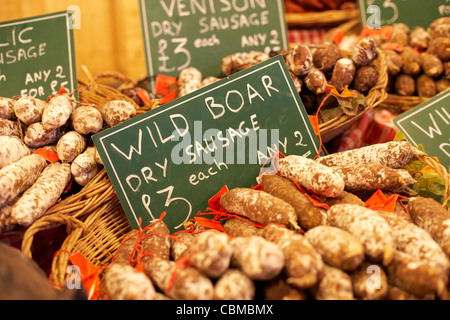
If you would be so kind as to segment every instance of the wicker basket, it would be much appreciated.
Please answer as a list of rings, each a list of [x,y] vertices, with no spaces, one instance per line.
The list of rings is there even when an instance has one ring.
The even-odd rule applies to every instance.
[[[359,17],[357,17],[349,20],[338,26],[334,28],[330,29],[324,38],[324,42],[333,42],[334,36],[336,32],[341,32],[345,35],[354,34],[359,34],[361,31],[361,21]]]
[[[402,96],[395,94],[388,94],[386,99],[384,100],[382,104],[387,107],[398,109],[399,109],[398,112],[402,112],[407,111],[425,102],[431,98],[420,97],[418,96]]]
[[[414,96],[403,96],[396,94],[390,93],[388,92],[386,97],[383,102],[382,101],[383,106],[390,107],[396,109],[400,112],[406,111],[425,102],[431,98],[426,97]],[[348,21],[337,27],[332,29],[328,32],[324,38],[324,42],[332,42],[334,37],[335,32],[341,32],[345,35],[355,34],[359,34],[361,31],[361,22],[359,18],[355,18]]]
[[[354,116],[342,115],[319,125],[319,127],[323,142],[327,142],[331,140],[342,133],[347,129],[355,122],[363,116],[365,112],[372,110],[381,104],[388,96],[386,89],[388,82],[388,76],[385,56],[381,50],[377,49],[378,56],[374,63],[374,66],[377,70],[379,74],[378,82],[369,92],[366,96],[366,108]],[[330,30],[324,38],[323,42],[334,42],[334,36],[336,32],[341,32],[345,35],[350,34],[359,34],[361,31],[361,22],[359,16],[357,16],[342,24]]]
[[[22,252],[29,257],[32,257],[32,247],[34,236],[39,232],[60,225],[65,225],[68,236],[62,245],[63,250],[54,257],[50,279],[56,286],[64,285],[69,258],[68,252],[82,252],[88,260],[99,266],[106,265],[122,240],[121,236],[130,231],[131,227],[117,197],[112,184],[107,174],[106,169],[102,168],[92,180],[77,193],[66,198],[47,210],[46,215],[35,221],[25,232],[22,242]],[[79,97],[82,104],[95,105],[98,109],[110,100],[127,100],[136,107],[137,115],[141,114],[159,106],[159,100],[154,100],[142,107],[138,105],[129,97],[121,93],[120,88],[134,87],[134,82],[110,73],[105,73],[98,77],[92,78],[87,82],[79,81]],[[116,88],[100,83],[101,81],[108,82],[106,78],[112,78],[122,83]],[[81,237],[84,243],[78,242]]]
[[[297,13],[290,13],[286,14],[286,22],[289,28],[328,28],[336,26],[342,24],[359,16],[359,9],[354,9],[352,10],[330,10],[319,12]]]
[[[386,99],[387,95],[385,89],[388,82],[388,78],[385,57],[381,50],[377,49],[377,53],[378,55],[373,65],[377,70],[379,75],[377,84],[372,88],[366,96],[366,104],[365,108],[355,115],[352,116],[343,114],[326,122],[319,124],[320,133],[323,142],[327,142],[341,134],[355,122],[363,116],[365,112],[372,110],[378,106]]]
[[[377,49],[378,56],[373,65],[378,72],[378,82],[369,92],[366,97],[366,107],[356,115],[352,116],[344,114],[337,117],[326,122],[319,124],[320,134],[323,142],[328,142],[342,133],[367,112],[379,106],[387,97],[386,88],[388,80],[387,70],[385,56],[381,50]]]
[[[31,249],[34,237],[38,232],[57,225],[65,225],[68,236],[63,243],[60,251],[54,258],[52,265],[52,271],[49,278],[51,282],[58,286],[64,285],[67,275],[67,268],[69,264],[69,252],[75,253],[80,252],[91,262],[97,266],[105,266],[111,259],[113,254],[122,241],[125,234],[130,231],[131,227],[116,195],[113,186],[108,177],[105,168],[79,192],[67,198],[49,210],[46,215],[35,222],[26,230],[22,243],[22,252],[29,257],[32,257]]]
[[[88,80],[78,80],[80,101],[84,103],[95,105],[99,110],[107,102],[115,99],[127,101],[136,107],[137,115],[139,115],[159,106],[159,99],[154,99],[147,103],[142,107],[138,105],[133,99],[121,93],[122,90],[135,87],[138,83],[137,81],[117,72],[104,72],[93,76],[85,66],[82,66]]]
[[[449,171],[450,169],[445,167],[438,162],[435,158],[429,156],[425,153],[414,148],[415,154],[415,158],[432,168],[439,176],[443,179],[445,188],[443,200],[443,206],[450,212],[450,175]]]

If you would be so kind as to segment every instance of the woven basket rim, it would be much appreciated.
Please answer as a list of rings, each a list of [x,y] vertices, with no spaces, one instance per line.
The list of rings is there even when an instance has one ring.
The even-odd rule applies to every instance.
[[[344,35],[351,34],[359,34],[361,31],[361,20],[359,16],[351,19],[336,27],[329,30],[326,34],[323,41],[326,42],[333,42],[333,37],[335,32],[339,31],[343,33]]]
[[[22,252],[26,255],[31,258],[31,248],[33,240],[35,234],[54,225],[61,224],[66,225],[66,230],[69,234],[73,228],[86,228],[82,220],[84,217],[88,216],[115,196],[115,191],[107,175],[105,167],[80,191],[68,197],[47,210],[46,214],[37,220],[30,226],[25,231],[21,247]]]
[[[396,94],[388,93],[387,97],[386,98],[383,102],[383,104],[388,105],[403,105],[411,107],[417,106],[418,105],[429,100],[431,98],[426,97],[414,96],[403,96]]]
[[[326,27],[335,26],[343,23],[354,18],[359,17],[360,14],[358,9],[351,9],[347,10],[329,10],[318,12],[294,13],[285,13],[286,22],[289,27]]]
[[[50,281],[58,286],[63,286],[68,276],[67,269],[70,265],[70,254],[74,254],[78,252],[82,253],[86,259],[97,267],[103,267],[107,266],[125,237],[132,229],[117,197],[117,196],[104,203],[104,205],[85,217],[83,224],[84,228],[77,228],[70,232],[61,247],[61,250],[57,252],[52,263],[51,272],[49,277]]]

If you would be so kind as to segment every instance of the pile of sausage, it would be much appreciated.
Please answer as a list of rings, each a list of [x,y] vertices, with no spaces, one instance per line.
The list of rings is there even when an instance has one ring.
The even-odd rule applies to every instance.
[[[294,44],[287,51],[266,53],[257,51],[239,52],[223,57],[221,64],[222,73],[227,77],[271,58],[275,55],[282,54],[296,89],[299,94],[308,113],[312,115],[317,113],[318,108],[322,105],[319,117],[319,123],[326,122],[347,112],[350,115],[356,114],[366,107],[365,98],[376,85],[379,78],[379,74],[376,59],[378,55],[376,42],[371,37],[366,37],[353,44],[350,51],[344,50],[332,43],[325,43],[316,45]],[[183,96],[221,79],[210,76],[204,76],[196,67],[189,67],[179,73],[177,97]],[[352,92],[353,100],[358,97],[358,103],[351,107],[342,107],[337,99],[333,96],[328,96],[327,85],[333,86],[340,94],[346,87]]]
[[[432,97],[450,87],[450,18],[441,18],[434,21],[428,29],[421,27],[410,28],[404,24],[395,24],[389,41],[380,41],[381,46],[386,55],[389,80],[387,91],[392,94],[396,94],[402,96],[418,96],[428,98]],[[396,44],[394,47],[392,43]]]
[[[103,165],[90,136],[109,126],[114,126],[136,115],[136,107],[127,101],[116,100],[108,102],[100,108],[92,105],[77,105],[72,95],[65,93],[54,96],[47,101],[27,96],[15,99],[0,97],[0,233],[11,230],[18,226],[28,227],[37,219],[44,215],[49,208],[58,202],[65,189],[72,182],[83,187],[95,176]],[[44,156],[51,153],[50,157]]]
[[[328,42],[321,44],[307,46],[303,44],[295,44],[288,51],[283,53],[287,65],[297,90],[308,113],[316,114],[318,108],[322,105],[319,117],[319,122],[326,122],[341,115],[345,112],[355,114],[364,109],[366,105],[365,98],[376,85],[379,78],[379,73],[377,65],[377,46],[374,40],[368,36],[357,42],[350,51],[344,51],[334,44]],[[327,85],[332,85],[340,94],[347,88],[362,101],[351,111],[342,107],[339,102],[334,96],[328,97]]]
[[[408,142],[389,142],[334,154],[314,160],[292,155],[279,160],[277,174],[261,175],[261,189],[237,188],[224,193],[220,199],[220,206],[230,214],[223,224],[223,230],[209,229],[193,223],[193,228],[170,234],[162,218],[141,231],[134,230],[128,234],[102,277],[100,292],[102,299],[120,300],[137,299],[224,300],[276,300],[281,299],[298,300],[315,299],[319,300],[364,299],[373,300],[448,299],[448,277],[450,262],[449,213],[435,200],[419,197],[409,199],[406,205],[399,204],[393,212],[366,207],[363,194],[381,190],[386,193],[401,192],[414,180],[403,168],[415,155]],[[299,187],[312,191],[326,206],[315,205]]]

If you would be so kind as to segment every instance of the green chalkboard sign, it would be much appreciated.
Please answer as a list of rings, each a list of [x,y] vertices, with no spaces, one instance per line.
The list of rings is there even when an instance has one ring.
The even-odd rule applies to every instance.
[[[199,211],[208,208],[208,201],[225,185],[229,188],[255,186],[262,166],[266,170],[274,169],[270,165],[264,166],[265,162],[280,151],[283,155],[298,154],[313,158],[319,153],[319,143],[300,98],[296,90],[282,56],[277,56],[264,62],[173,101],[119,125],[94,135],[93,139],[110,178],[132,226],[137,228],[141,217],[143,228],[166,211],[164,220],[172,231],[179,230],[184,222],[194,217]]]
[[[238,1],[230,0],[213,1],[207,0],[186,1],[168,0],[155,1],[151,0],[140,0],[141,17],[150,87],[153,92],[155,84],[154,75],[163,74],[177,77],[182,70],[190,66],[195,67],[201,71],[204,76],[215,76],[222,77],[221,64],[222,58],[230,54],[255,50],[267,52],[288,48],[287,30],[283,0],[242,0]]]
[[[438,158],[442,165],[448,168],[450,167],[450,88],[444,92],[436,96],[424,103],[402,114],[394,119],[394,123],[400,132],[402,132],[410,143],[416,146],[420,144],[424,146],[426,152],[430,155]]]
[[[369,19],[378,18],[381,26],[390,25],[397,23],[404,23],[411,28],[418,26],[426,28],[437,18],[446,17],[450,16],[450,3],[446,0],[358,0],[362,25],[365,26],[366,24],[371,25]],[[374,11],[369,7],[376,6]]]
[[[71,28],[71,13],[66,12],[57,13],[0,23],[0,96],[6,97],[21,96],[32,96],[44,100],[57,93],[62,86],[71,92],[77,88],[76,64],[75,60],[73,32]]]

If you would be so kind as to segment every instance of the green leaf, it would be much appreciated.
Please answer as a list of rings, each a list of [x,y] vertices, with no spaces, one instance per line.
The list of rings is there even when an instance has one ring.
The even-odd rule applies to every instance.
[[[366,104],[364,95],[359,93],[356,97],[347,97],[335,96],[342,110],[346,115],[353,116],[357,115],[358,113],[364,109]]]

